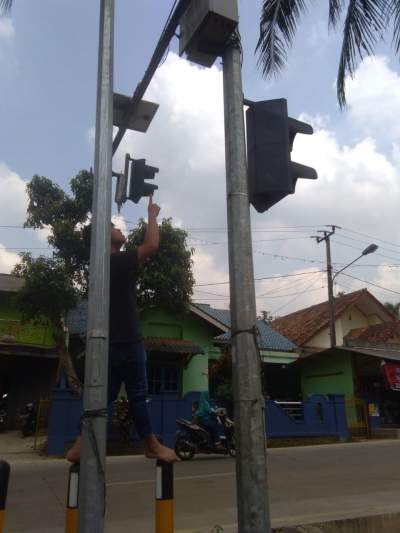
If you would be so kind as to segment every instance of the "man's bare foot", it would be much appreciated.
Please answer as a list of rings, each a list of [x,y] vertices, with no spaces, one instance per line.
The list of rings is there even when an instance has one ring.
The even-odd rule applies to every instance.
[[[153,434],[145,438],[145,457],[152,459],[158,459],[168,463],[180,462],[180,460],[173,450],[161,444],[155,436],[154,434]]]
[[[81,438],[79,435],[75,441],[73,445],[68,451],[66,455],[66,458],[69,462],[74,463],[79,463],[80,459],[81,442]]]

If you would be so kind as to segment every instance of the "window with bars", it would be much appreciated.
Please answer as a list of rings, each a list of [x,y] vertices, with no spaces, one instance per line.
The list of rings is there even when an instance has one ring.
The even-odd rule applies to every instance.
[[[179,386],[180,370],[173,366],[150,366],[148,372],[148,391],[150,395],[159,395],[165,393],[179,394]]]

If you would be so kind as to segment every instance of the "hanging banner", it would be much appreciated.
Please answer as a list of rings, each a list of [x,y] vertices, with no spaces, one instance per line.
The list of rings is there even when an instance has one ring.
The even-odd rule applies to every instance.
[[[400,363],[385,363],[382,368],[383,374],[387,388],[393,390],[400,391]]]

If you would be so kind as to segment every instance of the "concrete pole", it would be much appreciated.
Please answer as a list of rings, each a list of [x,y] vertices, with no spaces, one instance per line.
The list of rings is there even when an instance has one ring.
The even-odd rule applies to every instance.
[[[241,56],[238,39],[227,47],[223,57],[226,163],[228,232],[229,252],[232,352],[237,453],[236,467],[237,473],[237,492],[239,533],[270,532],[270,519],[268,495],[266,460],[266,441],[264,411],[264,400],[262,394],[260,360],[255,336],[256,311],[248,189],[241,70]]]
[[[332,265],[331,258],[330,241],[330,237],[331,233],[325,232],[326,253],[327,263],[327,273],[328,293],[329,305],[330,327],[330,333],[331,347],[336,347],[336,340],[335,317],[335,306],[333,290]]]
[[[84,400],[84,412],[82,432],[81,471],[79,498],[79,533],[102,533],[104,529],[105,495],[105,456],[106,452],[108,355],[109,286],[110,268],[110,231],[112,180],[112,139],[113,117],[113,46],[114,0],[101,0],[100,17],[98,69],[96,123],[92,230],[91,237],[89,284],[87,342],[85,369]]]

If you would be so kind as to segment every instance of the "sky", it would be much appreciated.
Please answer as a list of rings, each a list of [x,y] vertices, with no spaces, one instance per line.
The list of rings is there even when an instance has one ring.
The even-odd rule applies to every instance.
[[[314,125],[313,136],[296,136],[291,159],[316,168],[318,181],[299,180],[295,192],[261,215],[251,207],[254,266],[258,312],[265,310],[277,317],[327,299],[325,244],[310,238],[335,225],[340,227],[330,241],[335,272],[357,258],[369,243],[380,246],[376,253],[364,257],[336,277],[335,290],[348,292],[366,287],[381,301],[400,302],[400,248],[398,207],[400,203],[400,82],[398,58],[394,57],[390,36],[378,46],[376,55],[359,62],[354,78],[347,80],[347,109],[340,111],[336,101],[335,82],[341,43],[341,31],[328,31],[326,2],[314,3],[300,24],[285,70],[275,79],[262,78],[254,51],[257,42],[261,0],[239,0],[240,30],[243,49],[243,85],[245,97],[252,100],[288,98],[289,115]],[[18,261],[18,252],[29,249],[35,255],[52,253],[47,247],[47,230],[22,229],[27,205],[26,184],[36,174],[47,176],[68,192],[70,180],[82,169],[93,167],[99,9],[99,0],[39,0],[15,0],[11,17],[0,19],[0,247],[0,272],[8,273]],[[161,105],[147,133],[127,132],[113,161],[113,170],[122,171],[125,152],[159,168],[155,201],[161,205],[161,216],[169,217],[188,232],[188,245],[194,248],[195,300],[220,308],[229,308],[229,301],[222,81],[222,64],[219,58],[209,70],[193,64],[178,56],[178,39],[173,40],[144,97]],[[115,16],[114,92],[131,95],[143,75],[169,13],[173,0],[116,0]],[[127,202],[116,221],[126,232],[147,212],[145,198],[138,205]]]

